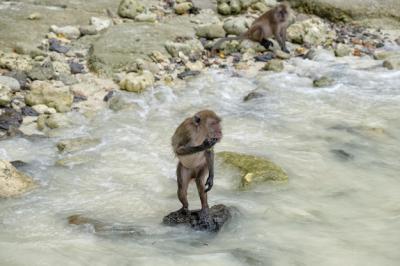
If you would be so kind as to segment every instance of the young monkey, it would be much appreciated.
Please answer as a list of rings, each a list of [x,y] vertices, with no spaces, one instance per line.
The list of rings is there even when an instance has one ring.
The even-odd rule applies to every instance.
[[[193,178],[196,183],[201,202],[200,223],[205,223],[209,222],[208,211],[207,192],[210,191],[213,185],[214,171],[214,157],[213,146],[222,139],[221,119],[212,110],[203,110],[198,112],[192,117],[186,118],[178,127],[172,137],[172,144],[173,150],[179,160],[177,168],[178,198],[182,204],[180,211],[185,214],[189,214],[188,206],[187,193],[188,185]],[[207,174],[208,178],[206,179]]]
[[[231,37],[223,38],[217,41],[214,45],[211,52],[213,57],[215,56],[215,52],[220,46],[224,42],[230,40],[241,40],[248,39],[259,43],[267,49],[274,44],[266,38],[274,36],[283,51],[287,53],[290,53],[286,46],[286,30],[288,26],[288,20],[290,8],[287,3],[281,3],[270,10],[266,12],[255,20],[247,31],[236,37]]]

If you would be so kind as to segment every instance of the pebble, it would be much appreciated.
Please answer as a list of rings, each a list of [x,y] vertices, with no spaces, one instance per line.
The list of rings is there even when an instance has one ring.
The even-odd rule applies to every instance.
[[[188,77],[191,77],[196,76],[200,74],[200,71],[196,71],[188,70],[186,71],[185,71],[181,73],[180,73],[176,76],[180,79],[184,79]]]
[[[49,50],[52,51],[59,53],[65,54],[66,53],[71,49],[67,47],[62,45],[60,41],[56,39],[49,39]]]
[[[70,68],[72,74],[76,74],[83,73],[84,71],[84,66],[82,64],[74,62],[70,62],[69,64]]]
[[[27,106],[25,106],[21,108],[21,112],[23,116],[38,116],[39,114],[38,112],[31,107]]]

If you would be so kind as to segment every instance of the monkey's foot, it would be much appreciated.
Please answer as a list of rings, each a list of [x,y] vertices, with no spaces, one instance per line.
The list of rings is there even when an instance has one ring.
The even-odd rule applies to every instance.
[[[286,48],[285,48],[281,50],[284,51],[282,52],[289,53],[290,55],[290,51]]]

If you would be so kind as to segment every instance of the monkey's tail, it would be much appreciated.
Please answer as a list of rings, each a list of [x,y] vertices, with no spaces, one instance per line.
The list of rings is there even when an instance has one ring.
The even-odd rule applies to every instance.
[[[216,53],[216,50],[220,47],[223,42],[233,40],[239,40],[243,39],[243,36],[239,35],[241,36],[232,37],[228,37],[219,39],[213,46],[211,52],[211,56],[214,57]]]

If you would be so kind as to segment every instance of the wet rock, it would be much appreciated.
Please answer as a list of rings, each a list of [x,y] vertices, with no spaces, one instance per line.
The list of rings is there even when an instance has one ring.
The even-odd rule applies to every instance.
[[[189,11],[193,8],[193,4],[189,2],[182,2],[184,3],[180,3],[176,5],[175,5],[174,9],[176,14],[181,15],[189,13]]]
[[[251,185],[255,183],[270,181],[287,181],[288,177],[282,168],[270,161],[264,158],[251,155],[243,154],[232,152],[217,152],[217,158],[222,160],[223,162],[233,166],[240,170],[242,175],[240,187],[243,188],[247,188]]]
[[[78,151],[84,149],[90,148],[99,144],[101,141],[100,139],[88,137],[78,137],[80,138],[66,139],[61,141],[56,144],[57,148],[60,152],[73,152]]]
[[[57,112],[54,108],[46,106],[47,105],[41,104],[36,105],[32,106],[32,108],[36,113],[41,114],[53,114]]]
[[[221,229],[223,225],[231,219],[232,215],[230,209],[224,205],[220,204],[212,206],[209,210],[209,214],[210,222],[207,224],[200,223],[200,210],[193,210],[188,214],[184,214],[179,211],[172,212],[163,218],[163,224],[170,226],[174,226],[183,224],[190,226],[195,230],[202,231],[217,232]]]
[[[206,24],[200,25],[194,30],[196,30],[196,34],[199,38],[200,37],[208,39],[213,39],[218,38],[225,37],[225,31],[221,24],[217,24],[213,23],[214,24]]]
[[[84,101],[87,101],[87,97],[82,95],[74,95],[73,102],[76,103]]]
[[[145,233],[140,227],[124,223],[116,223],[106,222],[91,218],[79,214],[77,215],[72,215],[68,217],[68,224],[72,225],[83,226],[86,228],[89,226],[93,229],[93,232],[97,234],[102,235],[106,234],[107,235],[132,236],[139,236]]]
[[[21,108],[21,112],[23,116],[38,116],[39,114],[36,110],[31,107],[27,106],[25,106]]]
[[[42,63],[37,63],[33,65],[32,69],[31,69],[27,71],[27,75],[33,80],[48,80],[52,79],[55,73],[54,74],[54,70],[53,63],[49,61],[46,61]]]
[[[350,55],[352,50],[350,46],[345,44],[339,43],[336,48],[334,52],[337,57],[341,57]]]
[[[334,60],[334,56],[335,56],[333,51],[324,49],[311,49],[306,53],[305,58],[316,61],[329,61]]]
[[[18,128],[21,124],[23,120],[22,115],[18,112],[11,108],[7,108],[3,109],[1,114],[0,115],[0,129],[4,130],[8,130],[12,128]]]
[[[26,89],[27,85],[27,81],[28,77],[25,72],[16,70],[14,70],[5,74],[5,76],[7,76],[13,78],[18,81],[20,89]]]
[[[198,71],[186,70],[188,71],[185,71],[181,73],[180,73],[176,76],[180,79],[184,79],[188,77],[191,77],[199,75],[202,72]]]
[[[90,20],[90,25],[95,27],[93,28],[95,28],[97,32],[99,32],[112,26],[112,20],[108,18],[100,17],[91,17]]]
[[[108,102],[114,95],[115,92],[114,91],[110,91],[104,96],[103,100],[104,102]]]
[[[15,92],[15,91],[19,91],[21,86],[20,87],[20,83],[15,78],[7,76],[0,76],[0,85],[2,85],[9,88],[10,89]]]
[[[157,15],[153,13],[147,12],[149,13],[142,13],[136,16],[135,19],[136,21],[141,22],[152,22],[152,23],[157,21]]]
[[[116,92],[112,98],[108,100],[108,106],[111,110],[115,111],[119,111],[127,109],[131,109],[137,107],[137,104],[131,101],[121,93],[120,92]]]
[[[263,70],[269,71],[280,72],[284,69],[284,66],[282,61],[277,59],[273,59],[269,61],[268,61],[263,68]]]
[[[63,36],[68,39],[78,39],[80,36],[80,31],[78,27],[72,26],[67,26],[59,27],[55,25],[51,25],[53,26],[50,26],[50,30],[55,33]]]
[[[61,128],[67,127],[70,125],[70,121],[66,116],[65,114],[59,113],[53,113],[55,114],[46,115],[48,114],[43,114],[39,115],[37,122],[37,127],[39,130],[43,130]]]
[[[144,7],[139,1],[135,0],[122,0],[120,3],[118,10],[118,15],[124,18],[128,18],[133,19],[140,13],[144,11]]]
[[[276,58],[283,59],[290,59],[291,56],[290,53],[287,53],[279,49],[276,49],[274,52]]]
[[[19,94],[18,96],[14,95],[15,96],[17,97],[13,97],[13,98],[10,103],[11,108],[12,108],[18,112],[22,112],[22,108],[26,106],[25,102],[23,97],[19,97]]]
[[[84,66],[82,64],[74,62],[70,62],[69,64],[70,70],[72,74],[76,74],[83,73],[84,71]]]
[[[124,90],[137,93],[143,92],[146,88],[153,86],[154,82],[154,77],[152,73],[148,71],[143,71],[143,73],[130,73],[126,75],[124,79],[121,80],[120,84],[119,84],[121,89]]]
[[[346,161],[354,158],[354,155],[351,154],[342,149],[332,149],[331,152],[336,155],[339,159],[344,160]]]
[[[334,80],[333,79],[326,76],[323,76],[319,78],[314,80],[313,82],[313,86],[318,88],[322,87],[326,87],[331,86],[334,82]]]
[[[32,13],[27,17],[27,19],[32,20],[38,20],[42,19],[42,15],[40,13],[36,12]]]
[[[239,35],[246,31],[251,25],[253,21],[253,19],[241,16],[239,17],[235,17],[229,18],[224,21],[223,27],[227,34]]]
[[[12,90],[7,86],[0,84],[0,107],[9,105],[12,99]]]
[[[374,56],[374,59],[379,60],[384,60],[393,57],[400,57],[400,51],[376,51],[373,56]]]
[[[328,24],[325,23],[322,19],[318,18],[312,18],[297,22],[291,25],[287,29],[287,34],[288,40],[294,43],[301,44],[306,44],[310,45],[315,46],[323,44],[331,44],[336,37],[336,32],[330,28]]]
[[[383,66],[388,69],[393,70],[399,70],[400,68],[400,56],[394,56],[396,57],[391,57],[387,59],[383,62]]]
[[[68,87],[58,87],[50,83],[43,81],[34,81],[31,85],[31,89],[29,93],[25,96],[25,100],[27,104],[31,106],[39,104],[44,104],[50,107],[54,107],[58,112],[66,112],[71,110],[71,106],[73,102],[73,95]]]
[[[23,137],[33,141],[39,138],[45,137],[44,136],[44,134],[38,130],[37,125],[38,116],[25,116],[22,123],[18,129],[21,133]]]
[[[199,40],[195,39],[191,40],[190,40],[183,42],[176,42],[168,41],[165,43],[165,47],[169,54],[174,57],[178,57],[180,52],[189,57],[196,58],[200,58],[202,53],[204,49],[203,46]]]
[[[53,51],[59,53],[65,54],[66,53],[70,50],[70,48],[61,44],[61,41],[60,41],[56,39],[52,38],[53,39],[49,39],[49,51]]]
[[[254,91],[251,92],[244,97],[243,101],[246,102],[254,99],[261,98],[265,97],[265,94],[260,92]]]
[[[66,167],[70,167],[86,164],[94,161],[97,159],[93,156],[83,155],[70,156],[70,154],[69,153],[66,157],[61,159],[57,160],[55,164],[58,166]]]
[[[19,169],[17,168],[21,168],[28,165],[29,164],[25,162],[20,160],[14,160],[16,161],[11,161],[10,164],[16,168]]]
[[[35,183],[32,178],[23,173],[19,171],[9,162],[4,160],[0,160],[0,198],[6,198],[20,195],[27,192],[35,187]]]
[[[79,28],[81,35],[94,35],[98,34],[98,32],[96,28],[96,26],[92,25],[83,25],[85,26],[80,26]]]

